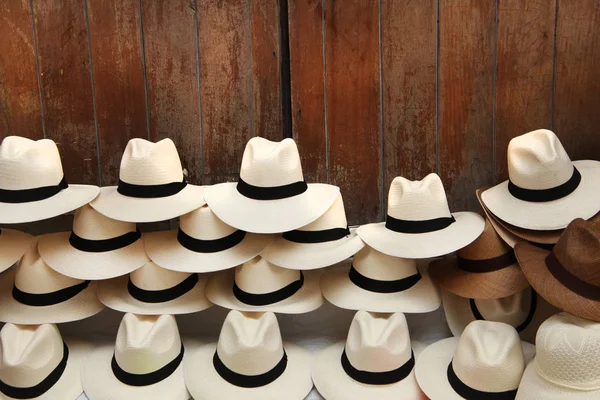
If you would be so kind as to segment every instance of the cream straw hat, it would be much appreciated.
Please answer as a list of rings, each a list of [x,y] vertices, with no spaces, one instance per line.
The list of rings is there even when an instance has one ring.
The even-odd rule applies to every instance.
[[[34,241],[33,236],[23,232],[4,228],[0,230],[0,273],[5,271],[17,262],[29,248]]]

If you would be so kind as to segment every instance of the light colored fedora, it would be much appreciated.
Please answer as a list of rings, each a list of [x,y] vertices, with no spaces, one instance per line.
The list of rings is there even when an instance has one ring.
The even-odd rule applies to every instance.
[[[121,160],[118,186],[102,187],[99,195],[91,204],[97,211],[112,219],[130,222],[151,222],[171,219],[189,212],[205,204],[203,196],[203,187],[187,184],[177,150],[172,140],[167,138],[155,143],[135,137],[128,142]]]
[[[388,206],[386,222],[366,224],[358,228],[357,233],[366,244],[381,252],[392,256],[417,259],[435,257],[451,253],[471,243],[480,235],[484,228],[484,219],[474,212],[462,212],[450,213],[444,188],[440,178],[436,173],[428,174],[422,181],[410,181],[401,177],[396,177],[391,184],[388,196]]]
[[[99,347],[86,359],[81,373],[83,386],[86,396],[91,400],[129,400],[134,399],[157,400],[186,400],[190,398],[183,377],[183,362],[191,349],[185,349],[181,340],[175,317],[171,315],[143,316],[127,313],[123,318],[119,327],[115,344]]]
[[[49,139],[44,139],[36,141],[16,136],[7,136],[0,145],[0,223],[21,223],[37,221],[57,216],[71,211],[93,200],[99,194],[99,187],[90,185],[76,185],[68,184],[64,175],[60,155],[55,142]]]
[[[280,233],[297,229],[312,222],[325,213],[335,200],[339,193],[339,187],[325,184],[308,184],[304,181],[298,149],[295,142],[289,138],[279,142],[273,142],[260,137],[254,137],[248,141],[243,155],[238,182],[228,182],[207,187],[204,194],[206,201],[216,215],[227,224],[247,232],[264,233]]]
[[[312,375],[316,387],[321,395],[327,400],[341,399],[348,400],[362,400],[366,399],[389,400],[405,399],[410,400],[421,400],[426,398],[420,389],[415,378],[414,367],[416,360],[425,346],[418,342],[411,342],[406,318],[403,313],[383,314],[378,315],[359,310],[355,315],[350,327],[346,341],[339,342],[324,349],[317,356],[313,364]]]
[[[190,272],[209,272],[218,271],[235,267],[253,258],[262,252],[269,243],[274,239],[274,235],[263,235],[245,232],[227,225],[216,216],[206,204],[200,208],[180,217],[179,230],[166,231],[149,233],[144,236],[144,243],[147,254],[157,264],[164,268],[177,271]]]
[[[597,362],[600,358],[600,324],[571,315],[564,312],[551,317],[541,325],[537,335],[536,344],[536,355],[533,361],[526,368],[517,393],[516,400],[561,400],[565,399],[582,400],[596,400],[600,398],[600,367]]]
[[[514,399],[527,362],[535,355],[535,346],[529,343],[521,342],[515,329],[509,325],[500,322],[474,321],[467,326],[460,338],[447,338],[432,344],[423,351],[416,363],[416,378],[423,392],[431,399],[461,400],[466,399]]]
[[[552,131],[541,129],[513,138],[509,143],[507,151],[509,179],[483,192],[481,196],[486,207],[501,220],[518,227],[541,231],[564,229],[574,218],[590,219],[600,211],[600,199],[597,195],[600,191],[600,162],[589,160],[576,161],[572,162],[556,135]]]
[[[23,232],[4,228],[0,230],[0,273],[5,271],[17,262],[29,248],[34,241],[33,236]]]
[[[37,249],[37,237],[29,249],[23,256],[15,268],[9,270],[0,276],[0,321],[27,325],[32,324],[61,323],[81,320],[96,314],[104,308],[96,296],[97,283],[87,280],[76,279],[62,275],[50,268],[41,258]]]
[[[307,270],[321,268],[336,264],[356,254],[364,245],[360,238],[348,228],[342,197],[341,193],[323,216],[306,226],[292,231],[286,232],[267,247],[261,256],[273,264],[286,268],[302,270]]]
[[[212,306],[211,302],[205,297],[206,275],[173,271],[162,268],[151,261],[130,274],[101,282],[98,291],[98,298],[106,307],[122,312],[146,315],[171,314],[186,314],[204,310]]]
[[[99,280],[112,278],[126,274],[140,267],[149,261],[144,249],[141,234],[134,223],[113,220],[99,213],[90,206],[86,205],[76,211],[72,228],[72,232],[63,232],[44,235],[39,238],[38,249],[41,257],[50,267],[64,275],[80,279]]]
[[[221,271],[212,275],[207,285],[206,294],[209,300],[215,304],[228,309],[243,311],[265,312],[269,311],[288,314],[304,313],[315,310],[321,306],[323,301],[319,286],[321,271],[300,271],[282,268],[270,263],[258,255],[257,257],[232,270]]]
[[[366,245],[362,250],[355,255],[352,264],[348,263],[328,269],[321,278],[321,287],[324,297],[330,302],[340,308],[354,310],[363,310],[373,312],[392,312],[421,313],[433,311],[439,308],[441,301],[438,289],[434,286],[429,277],[426,264],[421,270],[417,269],[416,260],[399,258],[386,255]]]
[[[244,313],[232,310],[226,317],[217,342],[200,347],[185,360],[184,365],[185,382],[193,398],[199,400],[232,399],[257,400],[302,400],[309,394],[313,385],[310,372],[311,356],[306,350],[293,344],[283,343],[276,316],[272,313]]]

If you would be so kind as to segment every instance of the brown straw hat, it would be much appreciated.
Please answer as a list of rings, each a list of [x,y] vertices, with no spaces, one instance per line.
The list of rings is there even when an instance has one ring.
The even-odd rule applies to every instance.
[[[570,223],[551,252],[521,241],[516,245],[515,250],[519,262],[526,277],[537,292],[551,304],[576,316],[600,322],[600,224],[596,221],[586,221],[582,219],[575,219]]]
[[[455,255],[431,261],[429,270],[431,279],[441,287],[455,294],[463,297],[483,299],[506,297],[523,290],[529,286],[517,262],[512,248],[499,237],[488,219],[486,219],[483,233],[471,244],[459,250]]]

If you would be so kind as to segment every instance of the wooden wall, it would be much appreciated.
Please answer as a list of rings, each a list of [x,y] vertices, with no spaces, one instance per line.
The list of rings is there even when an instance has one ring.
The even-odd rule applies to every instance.
[[[431,171],[441,174],[454,211],[476,208],[474,189],[506,178],[506,146],[511,137],[542,127],[555,130],[573,159],[600,157],[600,0],[99,0],[0,0],[0,134],[53,139],[59,144],[68,181],[75,183],[116,184],[122,150],[130,138],[141,137],[156,140],[170,136],[176,143],[191,182],[208,184],[236,179],[244,144],[255,134],[276,140],[292,135],[299,145],[306,179],[311,182],[329,182],[341,186],[351,224],[383,219],[389,182],[398,175],[418,180]]]

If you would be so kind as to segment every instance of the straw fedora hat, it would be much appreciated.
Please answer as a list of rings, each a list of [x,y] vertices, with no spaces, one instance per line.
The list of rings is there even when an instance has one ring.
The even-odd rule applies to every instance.
[[[215,304],[228,309],[243,311],[265,312],[269,311],[288,314],[297,314],[312,311],[320,307],[323,301],[319,286],[321,271],[298,271],[279,267],[258,256],[233,270],[222,271],[212,275],[206,287],[206,297]]]
[[[467,245],[476,239],[482,233],[484,226],[483,218],[474,212],[462,212],[450,213],[444,188],[440,178],[436,173],[428,174],[422,181],[410,181],[401,177],[397,177],[392,181],[388,196],[388,206],[386,222],[366,224],[358,228],[357,233],[366,244],[383,253],[396,257],[415,258],[413,259],[435,257],[453,252]]]
[[[191,211],[205,204],[202,186],[187,184],[177,150],[172,140],[167,138],[155,143],[135,137],[128,142],[121,160],[118,185],[100,188],[100,195],[90,204],[99,212],[110,218],[122,221],[133,222],[151,222],[171,219]]]
[[[366,399],[389,400],[405,399],[410,400],[421,400],[426,398],[418,386],[414,371],[415,361],[426,346],[418,342],[411,342],[406,318],[403,313],[383,314],[373,314],[363,311],[358,311],[353,318],[346,341],[334,344],[321,351],[314,360],[312,372],[313,381],[320,394],[326,399],[362,400]]]
[[[80,368],[84,359],[91,350],[91,346],[76,340],[63,339],[56,325],[49,324],[30,326],[9,324],[4,325],[0,333],[0,398],[5,399],[76,400],[83,391],[80,376]]]
[[[399,258],[386,255],[366,245],[362,250],[355,255],[352,264],[348,263],[334,267],[324,272],[321,281],[321,287],[324,297],[330,302],[340,308],[354,310],[363,310],[373,312],[390,312],[423,313],[433,311],[439,308],[441,301],[438,289],[432,283],[427,272],[427,265],[418,270],[416,260]]]
[[[44,139],[36,141],[21,137],[13,136],[7,136],[0,145],[0,223],[21,223],[37,221],[57,216],[71,211],[93,200],[99,194],[99,187],[90,185],[76,185],[68,184],[64,175],[60,155],[55,142],[49,139]]]
[[[39,238],[38,249],[41,257],[50,267],[64,275],[80,279],[98,280],[107,279],[126,274],[140,267],[149,261],[144,249],[141,234],[134,223],[113,220],[99,213],[90,206],[86,205],[76,211],[73,223],[72,232],[63,232],[44,235]]]
[[[520,384],[516,399],[521,400],[561,400],[565,399],[582,400],[596,400],[600,398],[600,367],[597,362],[600,358],[600,324],[573,316],[563,312],[552,317],[542,324],[538,332],[536,343],[536,355],[534,359],[527,367]]]
[[[571,222],[551,252],[524,242],[516,244],[515,251],[520,264],[525,275],[535,290],[550,303],[560,309],[580,317],[596,321],[600,321],[600,265],[600,223],[577,219]]]
[[[86,395],[90,400],[129,400],[134,399],[157,400],[186,400],[190,398],[183,377],[183,360],[188,357],[189,349],[184,348],[174,315],[144,316],[128,313],[124,315],[119,327],[115,344],[102,346],[93,351],[85,361],[81,374],[83,387]]]
[[[556,230],[565,228],[572,220],[578,218],[589,219],[600,211],[600,199],[597,195],[600,191],[600,162],[588,160],[572,162],[556,135],[552,131],[541,129],[513,138],[509,143],[507,151],[509,179],[485,191],[481,195],[483,202],[490,211],[501,220],[518,227],[534,230]]]
[[[271,235],[263,235],[250,233],[231,227],[220,220],[206,204],[198,209],[180,217],[179,230],[175,230],[149,233],[144,236],[144,243],[147,254],[157,264],[164,268],[177,271],[190,272],[212,272],[231,268],[241,264],[257,256],[275,238]]]
[[[130,274],[101,282],[98,291],[98,298],[106,307],[122,312],[146,315],[169,314],[186,314],[204,310],[212,306],[211,302],[205,297],[205,288],[207,276],[195,273],[188,273],[173,271],[162,268],[151,261]]]
[[[334,203],[323,216],[306,226],[292,231],[286,232],[267,247],[261,256],[273,264],[286,268],[305,270],[321,268],[336,264],[355,254],[365,245],[355,232],[349,230],[341,194],[339,194]]]
[[[34,239],[30,234],[15,230],[2,228],[0,231],[0,273],[5,271],[17,262],[29,248],[32,244]]]
[[[37,250],[37,237],[30,248],[23,256],[15,268],[11,269],[0,275],[0,321],[26,325],[31,324],[61,323],[81,320],[96,314],[104,308],[96,296],[96,282],[68,277],[58,273],[49,267],[41,258]]]
[[[514,399],[527,362],[535,355],[535,345],[521,341],[515,329],[509,325],[500,322],[474,321],[467,326],[460,338],[447,338],[432,344],[423,351],[416,363],[416,378],[423,392],[431,399]]]
[[[276,316],[272,313],[244,313],[232,310],[225,319],[217,343],[201,346],[184,361],[185,382],[194,400],[236,399],[253,400],[300,400],[306,398],[313,386],[310,373],[311,355],[304,349],[293,344],[283,343]]]
[[[312,222],[325,213],[335,200],[340,191],[338,187],[325,184],[308,184],[304,181],[299,154],[296,143],[289,138],[279,142],[273,142],[260,137],[254,137],[248,141],[243,155],[238,182],[228,182],[207,187],[204,194],[206,201],[216,215],[227,224],[247,232],[264,233],[280,233],[297,229]]]

